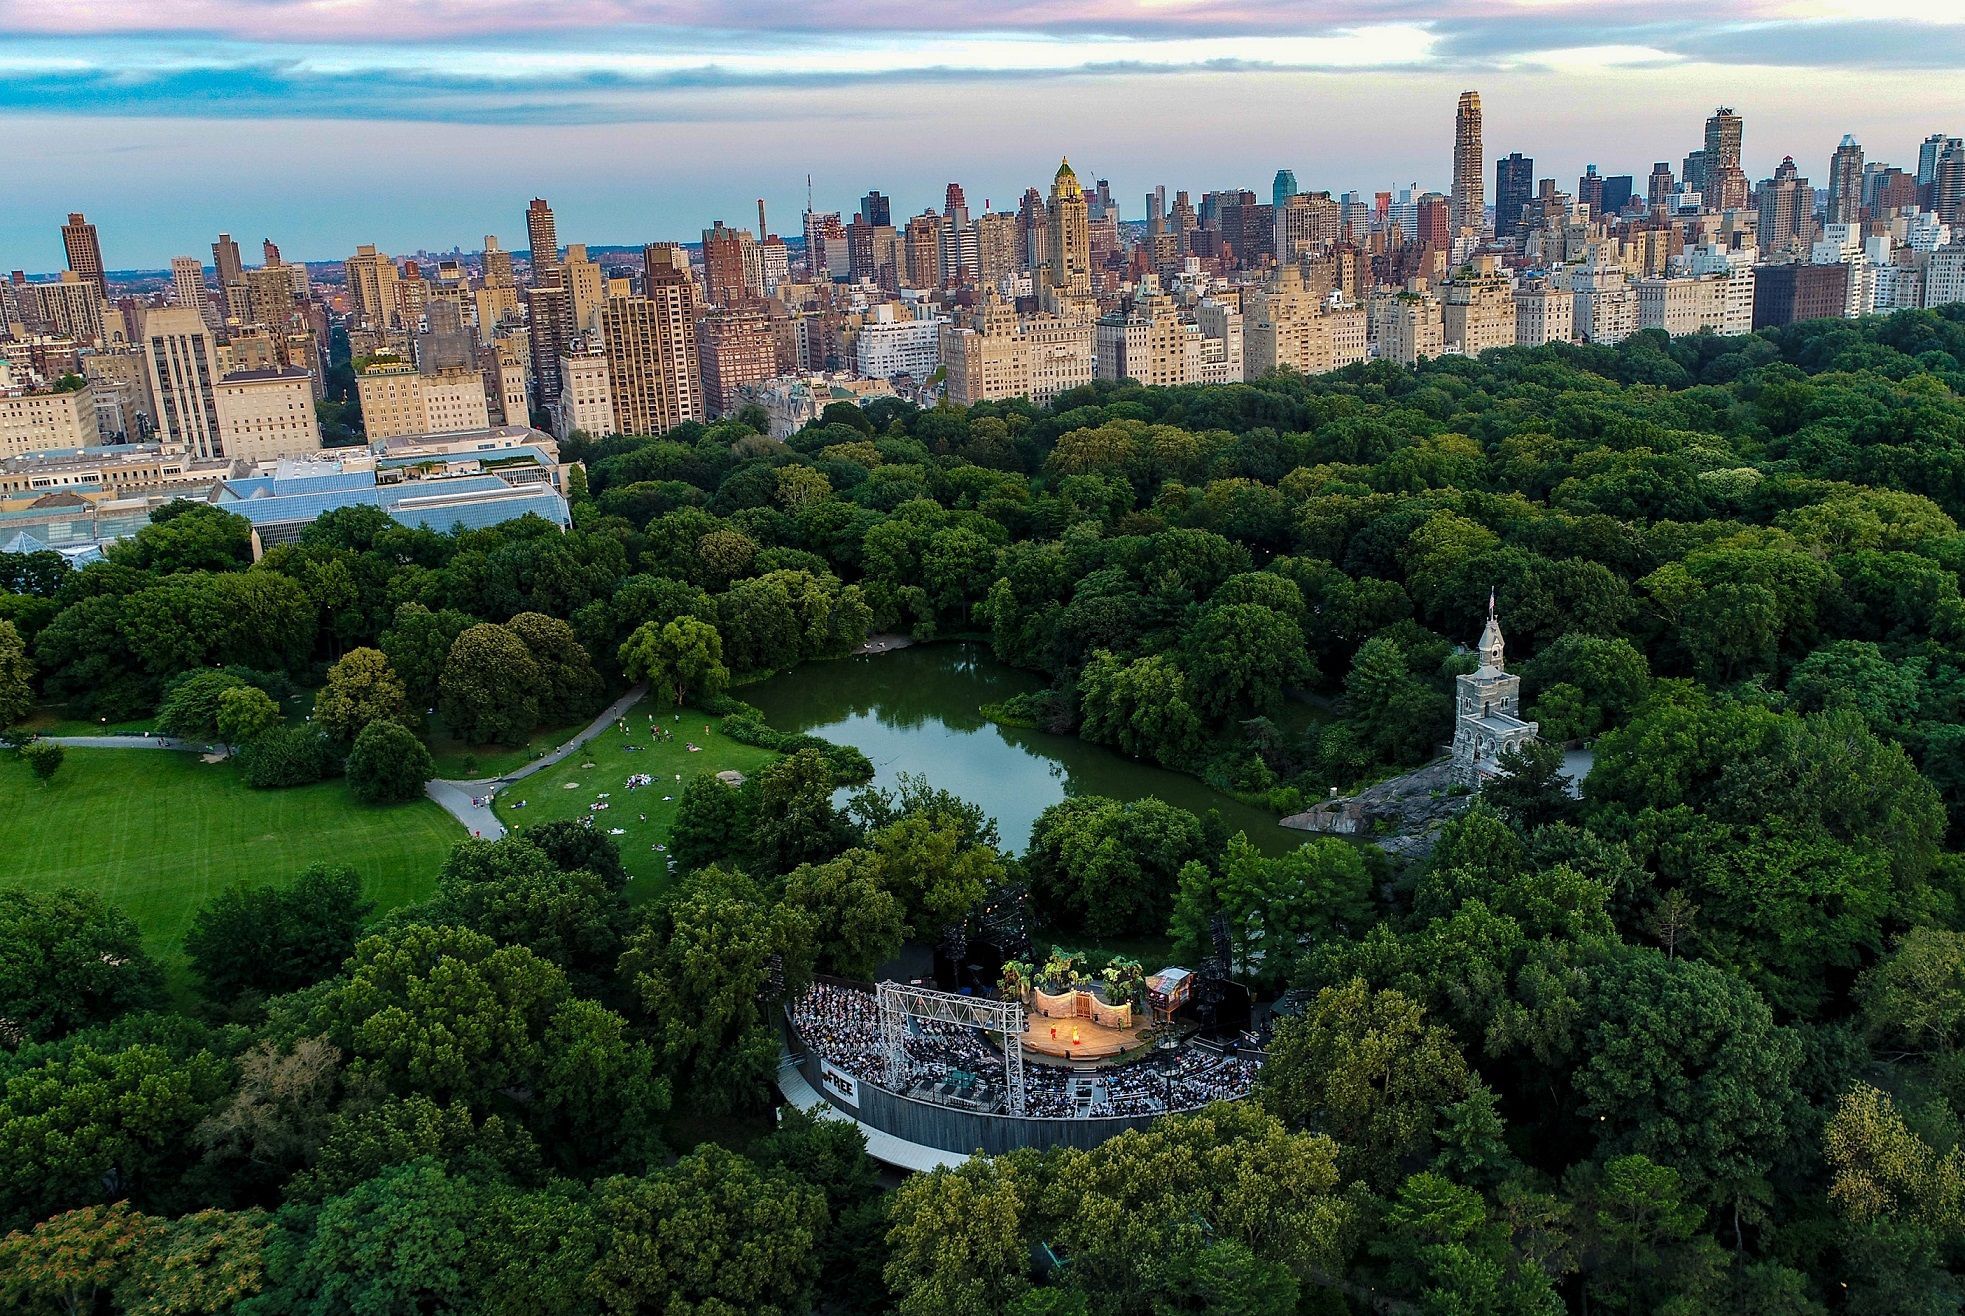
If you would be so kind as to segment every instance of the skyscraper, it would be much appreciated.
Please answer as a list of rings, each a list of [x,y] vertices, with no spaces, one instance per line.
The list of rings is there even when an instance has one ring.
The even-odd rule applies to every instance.
[[[1632,175],[1611,175],[1602,180],[1601,195],[1602,213],[1607,216],[1620,214],[1630,203],[1635,193],[1635,181]]]
[[[1828,188],[1827,223],[1850,224],[1859,222],[1862,215],[1862,192],[1864,165],[1863,151],[1852,135],[1845,134],[1831,157]]]
[[[951,182],[946,186],[941,238],[941,278],[948,286],[958,286],[976,280],[979,264],[976,232],[971,222],[964,192],[959,183]]]
[[[706,418],[693,332],[694,288],[684,267],[652,259],[648,261],[644,297],[612,298],[602,306],[601,319],[616,428],[624,434],[661,434],[686,421]],[[672,250],[656,254],[680,255]]]
[[[554,282],[536,283],[526,294],[528,334],[530,339],[532,368],[535,376],[535,399],[538,407],[551,412],[558,404],[563,383],[559,362],[574,332],[572,290],[559,277],[559,271],[555,266],[548,277]]]
[[[143,349],[151,394],[157,405],[157,437],[161,442],[182,445],[197,458],[224,456],[215,398],[215,386],[219,376],[216,345],[203,319],[193,307],[153,308],[143,315]]]
[[[1272,191],[1272,204],[1280,208],[1288,196],[1295,195],[1298,190],[1297,180],[1292,170],[1280,168],[1274,176]]]
[[[874,227],[886,227],[892,225],[891,206],[890,199],[877,191],[871,191],[862,198],[860,214],[866,225]]]
[[[1090,275],[1089,222],[1082,189],[1066,158],[1056,173],[1048,207],[1047,222],[1046,260],[1052,286],[1065,287],[1075,275]]]
[[[1705,149],[1701,148],[1687,154],[1682,163],[1681,175],[1684,188],[1687,192],[1699,193],[1703,196],[1707,189],[1707,155]]]
[[[86,281],[94,284],[101,298],[106,302],[108,295],[96,227],[87,221],[82,213],[72,212],[68,216],[62,232],[68,268]]]
[[[1534,161],[1517,151],[1497,160],[1494,233],[1497,240],[1508,238],[1520,231],[1523,209],[1532,200],[1534,192]]]
[[[1812,229],[1813,193],[1807,179],[1800,177],[1793,158],[1788,156],[1776,170],[1773,177],[1762,182],[1758,194],[1758,246],[1766,255],[1778,255],[1784,251],[1805,248]]]
[[[1743,119],[1730,108],[1722,106],[1706,121],[1704,155],[1706,210],[1713,211],[1742,208],[1746,204],[1749,190],[1747,178],[1741,166]]]
[[[548,271],[553,271],[552,278],[556,278],[559,264],[559,250],[555,217],[547,201],[542,198],[533,198],[528,207],[526,222],[534,284],[549,281]]]
[[[514,280],[511,254],[501,248],[496,236],[486,235],[484,239],[483,264],[483,282],[489,288],[509,288],[514,286]]]
[[[1675,190],[1675,184],[1668,161],[1655,162],[1648,181],[1647,197],[1648,205],[1654,209],[1669,206]]]
[[[1470,90],[1460,94],[1456,115],[1453,179],[1449,201],[1449,222],[1454,232],[1480,232],[1484,225],[1485,200],[1481,102],[1478,92]]]
[[[1965,223],[1965,140],[1954,137],[1946,140],[1936,159],[1931,187],[1931,207],[1943,223],[1956,227]]]
[[[1592,217],[1601,217],[1604,212],[1603,200],[1604,180],[1593,163],[1586,166],[1586,172],[1580,176],[1576,198],[1578,202],[1589,206]]]
[[[711,229],[702,231],[702,255],[708,299],[712,304],[726,306],[735,304],[753,296],[763,296],[762,265],[755,238],[747,229],[731,229],[721,220],[716,220]]]
[[[1451,206],[1449,199],[1433,192],[1420,195],[1415,204],[1414,221],[1414,239],[1422,245],[1430,246],[1443,251],[1450,246],[1452,237]]]
[[[374,329],[395,328],[400,322],[397,291],[398,275],[392,258],[379,252],[371,243],[358,246],[356,255],[344,261],[344,271],[353,311],[366,327]]]
[[[194,257],[174,257],[171,263],[173,290],[176,304],[181,307],[198,311],[202,318],[209,318],[209,306],[202,264]]]
[[[238,245],[228,233],[220,233],[212,246],[214,272],[221,292],[243,286],[243,265]]]
[[[1944,133],[1935,133],[1926,137],[1920,144],[1916,180],[1920,186],[1927,187],[1935,181],[1937,163],[1947,139]]]

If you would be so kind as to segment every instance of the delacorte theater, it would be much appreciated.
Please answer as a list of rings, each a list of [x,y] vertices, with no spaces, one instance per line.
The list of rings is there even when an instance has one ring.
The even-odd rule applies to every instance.
[[[1249,1095],[1264,1055],[1246,1031],[1246,994],[1224,976],[1170,966],[1148,976],[1138,962],[1116,957],[1094,973],[1080,954],[1055,948],[1043,963],[1008,962],[994,988],[949,991],[923,982],[821,980],[786,1007],[787,1063],[835,1111],[902,1142],[949,1153],[1002,1152],[1020,1147],[1091,1146],[1159,1116]]]

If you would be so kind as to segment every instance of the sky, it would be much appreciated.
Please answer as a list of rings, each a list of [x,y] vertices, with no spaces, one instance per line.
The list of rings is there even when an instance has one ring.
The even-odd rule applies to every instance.
[[[1914,167],[1918,141],[1933,131],[1965,136],[1965,3],[1950,0],[916,0],[0,0],[0,269],[56,270],[64,215],[79,209],[98,225],[108,267],[158,268],[230,231],[251,258],[269,235],[290,259],[338,259],[366,241],[392,252],[478,247],[487,233],[522,249],[527,200],[549,198],[562,240],[604,245],[693,238],[715,218],[751,227],[764,197],[773,231],[796,235],[809,173],[817,208],[846,212],[871,188],[894,197],[896,216],[939,205],[947,181],[961,181],[973,210],[1013,207],[1025,186],[1046,184],[1064,154],[1084,178],[1109,177],[1125,218],[1140,218],[1148,189],[1267,188],[1281,166],[1312,191],[1447,186],[1457,94],[1481,91],[1488,162],[1519,149],[1568,190],[1586,163],[1642,179],[1656,159],[1678,164],[1719,102],[1745,116],[1744,166],[1759,179],[1790,153],[1819,186],[1840,136],[1853,132],[1871,158]]]

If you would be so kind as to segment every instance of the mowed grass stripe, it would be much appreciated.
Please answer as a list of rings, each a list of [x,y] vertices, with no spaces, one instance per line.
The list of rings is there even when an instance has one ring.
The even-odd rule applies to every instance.
[[[382,808],[358,804],[339,780],[281,791],[251,791],[230,763],[207,764],[191,753],[71,748],[55,780],[43,784],[12,754],[0,754],[0,882],[37,889],[73,886],[95,891],[138,922],[152,951],[173,967],[181,962],[182,937],[196,908],[230,884],[284,882],[312,862],[349,864],[362,876],[367,893],[383,909],[425,898],[432,888],[437,870],[463,830],[429,800]]]

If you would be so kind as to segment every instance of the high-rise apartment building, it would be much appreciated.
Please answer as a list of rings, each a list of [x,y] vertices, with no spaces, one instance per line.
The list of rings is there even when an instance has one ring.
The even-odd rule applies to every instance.
[[[481,431],[490,427],[489,401],[482,376],[474,367],[448,366],[426,373],[405,361],[373,362],[360,372],[357,383],[366,438],[372,441],[408,435]]]
[[[96,227],[87,221],[83,213],[73,212],[68,214],[62,233],[68,269],[95,286],[97,296],[104,301],[108,301],[108,292]]]
[[[1937,162],[1948,139],[1944,133],[1935,133],[1928,136],[1920,143],[1917,170],[1917,181],[1921,187],[1927,187],[1935,180]]]
[[[766,314],[762,310],[725,308],[711,311],[696,320],[695,338],[704,406],[710,419],[729,414],[738,407],[738,390],[744,384],[766,381],[776,373],[776,338]]]
[[[977,281],[983,284],[995,284],[1014,275],[1018,268],[1018,217],[1008,212],[986,211],[975,220],[977,255]]]
[[[195,310],[209,322],[211,318],[210,302],[207,294],[202,263],[195,257],[173,257],[171,264],[173,294],[175,305]]]
[[[568,441],[576,431],[595,438],[605,437],[615,433],[615,418],[605,352],[596,345],[571,351],[560,360],[561,384],[559,405],[554,414],[554,434],[562,442]]]
[[[1479,233],[1483,230],[1485,204],[1481,101],[1478,92],[1470,90],[1460,94],[1455,119],[1454,162],[1450,200],[1449,223],[1454,233]]]
[[[1368,334],[1365,311],[1355,307],[1328,308],[1308,285],[1300,264],[1280,265],[1261,289],[1247,293],[1243,323],[1245,377],[1255,379],[1283,368],[1307,374],[1325,373],[1368,357]]]
[[[974,282],[978,276],[979,258],[977,247],[978,239],[970,217],[964,192],[959,183],[951,182],[946,187],[941,236],[941,279],[948,286],[959,286]]]
[[[942,226],[940,217],[934,211],[927,211],[908,220],[903,235],[905,264],[904,285],[915,289],[934,289],[941,285],[941,252]]]
[[[30,285],[40,321],[79,344],[94,345],[107,341],[109,327],[104,316],[105,305],[97,284],[74,271],[64,271],[56,281]]]
[[[608,384],[618,433],[657,436],[687,421],[706,419],[692,320],[696,308],[694,288],[684,272],[650,266],[644,296],[609,299],[602,307],[602,331],[608,368]]]
[[[534,284],[551,281],[559,267],[560,257],[555,216],[547,201],[542,198],[533,198],[529,204],[526,216],[526,226]]]
[[[511,253],[503,249],[494,235],[485,235],[482,262],[482,281],[486,287],[507,288],[513,287],[515,283]]]
[[[808,278],[815,282],[826,282],[845,278],[850,276],[850,253],[845,227],[838,212],[818,212],[807,210],[803,217],[803,230]]]
[[[718,219],[711,228],[702,232],[702,251],[707,297],[712,305],[731,306],[765,295],[762,258],[755,237],[746,229],[731,228]]]
[[[1570,342],[1573,334],[1573,295],[1566,289],[1558,287],[1546,279],[1517,285],[1514,293],[1516,346],[1537,346],[1551,342]]]
[[[1522,212],[1534,197],[1534,161],[1517,151],[1496,161],[1496,176],[1494,235],[1497,240],[1509,239],[1521,230]]]
[[[1828,186],[1827,223],[1854,224],[1861,222],[1863,211],[1863,191],[1864,159],[1863,150],[1852,135],[1845,134],[1831,158]]]
[[[1675,190],[1675,182],[1668,161],[1655,162],[1649,177],[1647,187],[1647,204],[1653,210],[1670,207]]]
[[[293,281],[286,267],[274,264],[245,271],[241,319],[247,323],[285,328],[292,314],[296,302]]]
[[[526,291],[527,325],[531,348],[534,394],[538,407],[550,411],[557,405],[560,383],[557,363],[575,334],[572,291],[562,282],[535,285]],[[555,267],[550,277],[558,279],[561,272]]]
[[[221,233],[212,245],[214,271],[221,290],[237,287],[243,283],[243,264],[238,244],[228,233]]]
[[[1428,192],[1420,196],[1415,203],[1413,240],[1422,245],[1444,251],[1452,244],[1452,212],[1449,200],[1437,193]]]
[[[964,321],[940,326],[940,354],[949,401],[961,406],[1013,397],[1028,397],[1042,406],[1061,392],[1089,383],[1093,377],[1095,327],[1089,320],[1068,320],[1051,314],[1022,317],[992,288],[986,288],[981,302]]]
[[[1439,302],[1430,294],[1416,289],[1374,298],[1371,326],[1380,359],[1390,360],[1403,365],[1416,365],[1420,360],[1441,356],[1445,348],[1442,313]]]
[[[1935,161],[1933,178],[1930,189],[1931,198],[1930,209],[1936,213],[1940,222],[1952,226],[1955,234],[1959,227],[1965,224],[1965,139],[1947,138]]]
[[[1480,256],[1453,272],[1441,287],[1444,341],[1447,347],[1470,357],[1493,348],[1511,346],[1516,344],[1516,312],[1513,287],[1507,274],[1492,256]]]
[[[369,244],[358,245],[356,255],[344,261],[344,274],[354,316],[366,327],[372,329],[394,329],[401,323],[397,291],[398,273],[393,259]]]
[[[1604,188],[1604,179],[1598,172],[1596,164],[1587,164],[1585,173],[1580,176],[1576,197],[1577,203],[1589,206],[1592,217],[1601,218],[1604,212],[1603,198]]]
[[[1807,319],[1841,317],[1846,309],[1850,266],[1842,263],[1832,264],[1790,263],[1755,267],[1753,329],[1776,327]]]
[[[604,298],[604,283],[601,268],[597,262],[589,259],[586,244],[568,244],[562,264],[562,280],[568,287],[573,328],[576,333],[588,331]]]
[[[1757,194],[1757,228],[1758,246],[1764,257],[1807,248],[1812,238],[1813,222],[1813,192],[1807,179],[1799,176],[1793,157],[1786,157],[1771,179],[1763,180]]]
[[[900,286],[906,271],[904,246],[901,235],[890,225],[875,225],[865,221],[863,215],[847,226],[847,239],[849,252],[849,276],[852,281],[873,283],[892,291]]]
[[[194,308],[150,308],[143,317],[143,348],[157,425],[157,438],[163,443],[180,445],[199,458],[225,456],[215,405],[215,390],[219,375],[216,342],[203,319]]]
[[[1278,262],[1297,261],[1323,252],[1338,241],[1341,229],[1341,210],[1328,192],[1295,194],[1286,198],[1273,211],[1273,250]]]
[[[1051,282],[1054,286],[1064,286],[1074,275],[1089,274],[1089,222],[1081,186],[1067,159],[1062,162],[1055,176],[1047,208],[1047,235],[1045,255]]]
[[[277,366],[222,374],[213,387],[212,407],[222,445],[221,455],[257,462],[304,455],[320,449],[321,441],[309,371],[303,369]]]
[[[1703,168],[1705,207],[1709,212],[1743,208],[1747,204],[1749,188],[1748,180],[1741,166],[1743,119],[1730,108],[1721,106],[1706,122]]]

